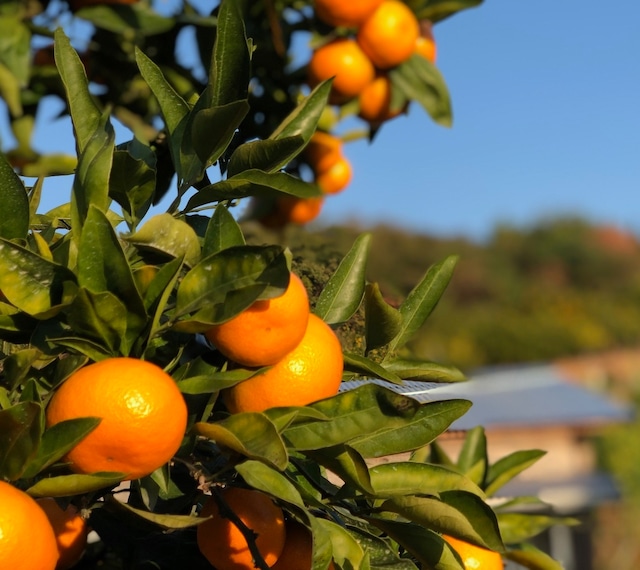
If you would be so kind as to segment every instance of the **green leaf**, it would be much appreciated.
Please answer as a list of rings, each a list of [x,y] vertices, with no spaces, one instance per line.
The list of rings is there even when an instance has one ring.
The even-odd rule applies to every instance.
[[[247,484],[256,489],[265,492],[295,508],[299,511],[306,511],[305,505],[300,494],[294,485],[281,473],[275,470],[262,462],[253,460],[248,460],[236,466],[236,470],[240,474]]]
[[[489,467],[487,475],[485,488],[488,496],[492,496],[497,490],[503,486],[517,475],[532,465],[545,455],[547,451],[537,450],[524,450],[514,452],[500,459]]]
[[[0,237],[10,240],[17,239],[26,239],[29,228],[29,223],[30,213],[28,196],[25,188],[21,180],[14,171],[3,153],[0,152],[0,202],[5,213],[9,213],[12,215],[4,215],[0,216]]]
[[[349,491],[354,488],[368,495],[374,495],[375,493],[371,484],[369,472],[365,459],[355,450],[349,446],[342,444],[343,445],[334,446],[307,452],[306,455],[336,475],[347,484],[343,489]]]
[[[242,231],[240,227],[225,205],[219,204],[216,208],[210,220],[206,231],[202,248],[202,256],[206,257],[233,246],[240,246],[245,245],[245,240]]]
[[[105,488],[114,486],[118,483],[125,477],[124,473],[101,472],[88,475],[78,475],[80,474],[58,476],[42,479],[26,490],[26,492],[33,497],[63,497],[79,495],[101,490]]]
[[[395,374],[403,380],[408,380],[434,382],[444,382],[448,383],[465,381],[467,377],[457,368],[428,361],[403,359],[395,359],[384,363],[384,367]]]
[[[403,323],[399,334],[389,344],[389,352],[384,360],[391,360],[391,352],[404,346],[423,324],[436,306],[451,279],[458,256],[449,256],[443,261],[430,267],[420,282],[409,294],[400,307],[400,312],[403,318]]]
[[[393,85],[399,89],[409,99],[417,101],[427,112],[436,123],[449,128],[452,124],[452,112],[450,95],[446,84],[442,75],[436,66],[420,55],[414,54],[406,61],[389,71],[389,75]]]
[[[59,311],[61,307],[70,303],[76,290],[76,279],[74,274],[66,268],[50,261],[12,242],[0,238],[0,289],[9,301],[15,306],[26,313],[37,318],[48,318]]]
[[[23,114],[23,108],[21,98],[21,87],[19,79],[15,76],[7,66],[5,66],[0,59],[0,97],[5,101],[11,117],[18,118]]]
[[[41,356],[41,352],[35,348],[26,348],[12,353],[2,360],[2,373],[4,377],[1,382],[12,390],[16,389],[27,377],[31,372],[31,367]]]
[[[34,402],[22,402],[0,411],[0,479],[6,479],[12,481],[19,479],[28,467],[30,462],[36,455],[41,439],[44,423],[42,407]]]
[[[231,156],[228,167],[228,177],[240,174],[245,170],[256,169],[271,173],[282,169],[305,145],[305,140],[299,135],[274,140],[270,139],[250,141],[239,146]]]
[[[365,233],[358,237],[349,251],[323,289],[316,303],[315,314],[330,324],[335,324],[347,321],[358,309],[364,296],[366,263],[372,234]]]
[[[530,544],[524,543],[515,548],[508,549],[504,555],[507,559],[511,560],[521,566],[530,570],[563,570],[563,566],[547,554]]]
[[[343,353],[344,363],[344,367],[346,371],[353,372],[357,374],[366,376],[369,378],[379,378],[397,384],[402,384],[402,379],[385,367],[378,364],[374,361],[366,357],[351,353]]]
[[[478,426],[466,432],[464,443],[457,461],[457,466],[459,470],[470,478],[477,484],[483,486],[488,467],[487,444],[484,427]]]
[[[466,491],[484,498],[484,493],[472,480],[452,469],[437,465],[411,462],[391,462],[371,467],[370,472],[371,484],[376,495],[381,498],[394,496],[417,495],[432,495],[436,496],[443,491],[456,490]]]
[[[329,535],[333,551],[333,558],[340,568],[366,569],[368,566],[366,554],[358,542],[346,529],[335,522],[320,518],[317,521],[320,527]]]
[[[510,512],[506,513],[502,512],[497,515],[501,534],[505,544],[517,544],[530,539],[538,535],[549,528],[556,525],[561,525],[568,526],[580,524],[579,520],[568,517],[559,517],[544,515],[513,513]]]
[[[154,216],[150,219],[135,233],[124,238],[128,242],[140,248],[149,250],[176,258],[183,258],[185,263],[192,267],[198,262],[200,255],[200,246],[197,234],[189,224],[167,213],[163,213]]]
[[[29,82],[30,66],[30,51],[31,33],[26,23],[20,18],[4,13],[0,19],[0,60],[11,72],[16,78],[22,88],[26,88]]]
[[[478,6],[482,4],[483,0],[430,0],[424,4],[415,12],[418,19],[426,19],[434,23],[441,21],[460,11]]]
[[[168,531],[172,531],[181,530],[196,526],[206,521],[206,518],[189,515],[182,515],[159,513],[151,512],[136,508],[117,500],[110,499],[108,502],[108,509],[124,511]]]
[[[356,540],[368,557],[370,561],[370,566],[372,570],[417,570],[416,566],[412,561],[407,558],[403,558],[398,555],[398,547],[395,541],[390,540],[388,537],[381,537],[376,533],[354,526],[348,525],[347,527],[352,537]]]
[[[135,30],[146,36],[165,33],[175,26],[175,22],[173,18],[164,17],[152,10],[150,6],[139,3],[134,6],[98,5],[88,5],[75,12],[76,17],[90,22],[98,28],[105,30],[124,37],[131,35]]]
[[[95,418],[87,417],[63,421],[50,427],[44,433],[37,454],[29,464],[23,475],[26,479],[34,477],[42,470],[51,465],[60,459],[99,425],[101,418]]]
[[[288,462],[288,455],[283,442],[275,426],[264,414],[256,413],[243,413],[233,415],[223,420],[211,424],[202,422],[196,423],[193,429],[196,433],[213,441],[220,447],[229,449],[247,457],[265,462],[277,469],[281,470],[285,468]]]
[[[267,368],[251,369],[234,368],[233,370],[219,371],[211,372],[207,374],[203,373],[187,377],[178,381],[178,386],[183,394],[200,394],[217,392],[235,385],[256,375],[264,372]]]
[[[370,283],[366,285],[364,302],[365,314],[365,340],[366,352],[378,348],[385,346],[399,334],[403,318],[399,311],[387,303],[382,296],[378,283]]]
[[[320,189],[316,186],[284,172],[268,173],[258,170],[247,170],[233,177],[204,187],[191,197],[188,201],[184,211],[188,212],[196,208],[219,201],[239,199],[250,196],[258,196],[271,197],[281,193],[302,198],[317,197],[322,195]]]

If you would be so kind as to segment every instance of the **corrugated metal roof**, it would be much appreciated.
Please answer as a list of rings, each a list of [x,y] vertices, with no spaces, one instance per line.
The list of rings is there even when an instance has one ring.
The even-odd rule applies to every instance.
[[[469,399],[473,404],[469,412],[452,424],[451,429],[469,429],[478,425],[488,427],[563,425],[585,426],[601,423],[625,421],[631,418],[633,413],[630,407],[612,401],[601,395],[566,381],[558,369],[550,365],[531,365],[514,367],[500,367],[478,371],[470,376],[470,381],[453,384],[443,384],[407,381],[402,386],[379,380],[357,380],[344,382],[341,390],[353,389],[364,382],[374,382],[402,394],[410,396],[421,402],[437,401],[455,398]]]

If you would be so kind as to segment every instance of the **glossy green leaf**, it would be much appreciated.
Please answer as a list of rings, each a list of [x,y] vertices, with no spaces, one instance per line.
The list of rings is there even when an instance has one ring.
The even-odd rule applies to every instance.
[[[352,372],[370,378],[379,378],[397,384],[402,384],[402,379],[385,367],[366,357],[351,353],[343,353],[345,371]]]
[[[269,173],[258,170],[248,170],[228,179],[204,187],[188,200],[184,211],[188,212],[199,207],[221,201],[238,199],[250,196],[274,196],[281,193],[303,198],[322,196],[320,189],[316,186],[284,172]]]
[[[306,455],[334,473],[348,485],[349,489],[354,488],[365,494],[374,495],[374,490],[371,484],[369,472],[365,459],[355,450],[349,446],[345,444],[331,447],[327,447],[313,451],[308,451]]]
[[[563,566],[544,552],[540,550],[531,544],[523,543],[514,548],[508,549],[504,556],[508,559],[529,570],[563,570]]]
[[[281,473],[275,470],[262,462],[253,460],[248,460],[236,466],[237,471],[250,486],[258,490],[265,492],[295,508],[300,512],[306,510],[303,500],[295,486]]]
[[[11,213],[11,215],[4,215],[0,216],[0,237],[10,240],[17,239],[26,239],[29,228],[29,223],[30,213],[28,196],[25,188],[21,180],[14,171],[5,156],[0,151],[0,202],[5,213]]]
[[[405,461],[385,463],[370,468],[370,481],[377,497],[383,497],[413,495],[432,495],[436,496],[443,491],[456,490],[463,490],[484,498],[484,492],[472,480],[452,469],[437,465]]]
[[[382,505],[382,509],[398,513],[410,521],[415,522],[437,532],[457,537],[476,545],[495,550],[502,551],[504,547],[501,539],[497,521],[493,511],[477,495],[463,491],[445,491],[440,494],[440,499],[415,496],[396,497],[386,500]]]
[[[392,82],[406,97],[419,103],[427,112],[435,122],[443,126],[450,127],[453,122],[450,95],[445,80],[436,66],[420,55],[415,54],[398,66],[389,71],[389,75]]]
[[[196,394],[213,393],[228,388],[265,371],[267,368],[251,369],[234,368],[233,370],[219,371],[211,372],[207,374],[203,373],[198,374],[187,377],[178,381],[178,386],[183,394]]]
[[[202,248],[202,256],[205,257],[231,247],[245,245],[245,240],[241,229],[235,219],[231,214],[226,206],[221,204],[217,206],[211,218],[206,231]]]
[[[41,357],[40,350],[30,347],[24,349],[18,350],[3,358],[2,363],[3,384],[10,387],[13,390],[19,386],[27,377],[30,374],[32,365]]]
[[[458,256],[449,256],[445,260],[430,267],[420,282],[409,294],[400,307],[400,312],[403,318],[402,326],[399,334],[389,344],[390,351],[385,360],[392,360],[390,352],[404,346],[422,325],[434,309],[445,290],[452,276],[453,270],[458,259]]]
[[[502,512],[497,515],[501,533],[505,544],[517,544],[530,539],[538,535],[549,528],[556,525],[562,525],[566,526],[579,524],[579,520],[568,517],[560,517],[544,515],[514,513],[508,512]]]
[[[532,465],[545,455],[547,451],[537,450],[520,450],[512,453],[500,459],[490,466],[488,470],[485,488],[488,496],[492,496],[497,490],[503,486],[517,475]]]
[[[485,432],[483,427],[478,426],[469,430],[465,435],[463,446],[458,457],[457,466],[460,471],[468,476],[478,485],[483,486],[488,466],[487,445]]]
[[[401,545],[426,568],[437,570],[466,570],[454,553],[453,549],[442,539],[440,535],[428,529],[414,523],[389,520],[376,518],[368,520]]]
[[[262,413],[248,413],[234,414],[225,419],[212,424],[202,422],[196,423],[193,429],[196,433],[213,441],[220,447],[228,449],[252,459],[263,461],[276,468],[281,470],[285,468],[288,462],[288,455],[283,442],[274,424]]]
[[[330,538],[333,550],[333,558],[340,568],[349,568],[366,570],[369,566],[366,554],[358,542],[346,529],[335,522],[319,518],[318,523],[328,534]]]
[[[143,510],[122,502],[114,500],[108,500],[108,508],[114,510],[125,511],[128,513],[153,524],[165,530],[173,531],[185,529],[199,525],[207,519],[195,516],[159,513]]]
[[[240,174],[245,170],[256,169],[271,173],[281,169],[305,146],[305,140],[299,135],[274,140],[270,139],[250,141],[239,146],[231,156],[228,167],[228,173],[230,177]]]
[[[58,476],[41,479],[32,486],[28,488],[26,492],[33,497],[64,497],[84,494],[114,486],[118,483],[125,477],[124,473],[101,472],[88,475],[80,474]]]
[[[455,463],[449,455],[445,451],[442,446],[439,445],[437,441],[434,441],[429,444],[429,454],[426,460],[431,462],[435,464],[442,465],[453,469],[457,469]],[[427,449],[419,450],[423,452]],[[416,460],[421,461],[417,457]]]
[[[399,557],[397,543],[391,540],[387,537],[383,537],[356,526],[348,525],[348,529],[351,535],[358,543],[369,558],[370,568],[373,570],[417,570],[416,566],[410,559]]]
[[[76,282],[75,275],[66,268],[50,261],[14,243],[0,238],[0,289],[9,301],[15,306],[26,313],[37,318],[47,318],[60,310],[61,306],[70,303],[75,292]]]
[[[60,459],[99,425],[101,418],[93,418],[87,417],[63,421],[50,427],[44,431],[37,453],[33,459],[29,464],[23,475],[26,478],[34,477],[42,470],[51,465]]]
[[[154,215],[137,232],[124,238],[128,242],[138,247],[167,255],[176,258],[183,258],[185,263],[189,266],[193,266],[198,262],[200,255],[200,247],[198,237],[192,227],[184,221],[176,218],[168,213]]]
[[[12,481],[20,478],[28,466],[30,461],[36,456],[41,439],[44,423],[42,407],[34,402],[22,402],[0,411],[0,479],[6,479]]]
[[[465,381],[466,377],[458,368],[429,361],[404,359],[397,358],[384,363],[384,367],[395,374],[403,380],[408,380],[434,382],[444,382],[448,383]]]
[[[334,324],[345,322],[358,310],[364,296],[366,279],[365,273],[369,247],[371,242],[371,234],[365,233],[358,237],[351,248],[325,286],[316,302],[315,313],[327,323]]]
[[[435,23],[440,21],[460,11],[478,6],[482,4],[483,0],[430,0],[426,3],[422,2],[422,6],[417,10],[416,15],[419,19],[426,19]]]
[[[396,337],[400,331],[403,318],[399,311],[387,303],[381,293],[378,283],[370,283],[366,285],[364,301],[365,315],[365,344],[367,352],[376,348],[383,347]]]

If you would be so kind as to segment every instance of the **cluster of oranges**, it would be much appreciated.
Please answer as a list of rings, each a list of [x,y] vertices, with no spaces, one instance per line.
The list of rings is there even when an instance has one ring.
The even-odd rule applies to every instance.
[[[421,24],[406,4],[399,0],[361,0],[353,2],[345,2],[341,0],[315,0],[315,10],[319,19],[334,27],[354,31],[355,35],[339,35],[314,50],[308,66],[309,82],[312,86],[333,77],[330,103],[339,104],[358,98],[360,117],[376,126],[400,114],[404,108],[392,106],[392,88],[388,71],[408,60],[414,54],[418,54],[435,63],[436,49],[429,23]]]

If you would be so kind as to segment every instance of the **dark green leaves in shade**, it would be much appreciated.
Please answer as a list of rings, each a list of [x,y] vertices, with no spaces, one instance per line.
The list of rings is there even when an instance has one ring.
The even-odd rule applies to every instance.
[[[14,171],[4,154],[0,153],[0,202],[2,205],[4,214],[0,216],[0,237],[8,240],[19,239],[26,239],[29,226],[30,211],[28,195],[24,186],[21,180]]]

